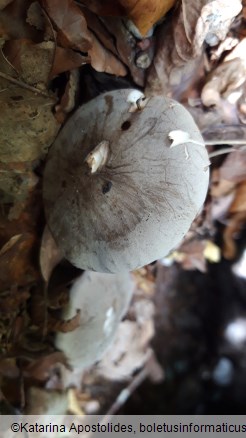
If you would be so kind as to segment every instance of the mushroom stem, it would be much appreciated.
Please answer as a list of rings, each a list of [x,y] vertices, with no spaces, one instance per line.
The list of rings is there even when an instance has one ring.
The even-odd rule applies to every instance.
[[[106,163],[108,159],[109,153],[109,141],[103,140],[93,149],[93,151],[88,154],[85,160],[85,161],[88,165],[90,169],[92,174],[96,172],[103,167]]]

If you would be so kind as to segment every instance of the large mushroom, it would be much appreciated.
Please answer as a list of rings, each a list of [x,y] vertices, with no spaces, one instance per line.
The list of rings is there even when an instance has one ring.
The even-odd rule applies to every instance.
[[[76,266],[83,269],[112,273],[133,270],[164,256],[181,241],[204,202],[207,190],[209,177],[208,164],[208,155],[200,132],[188,111],[177,102],[159,95],[145,100],[139,93],[129,89],[110,92],[101,95],[79,108],[73,115],[59,134],[49,153],[44,176],[44,200],[47,222],[57,244],[67,259]]]

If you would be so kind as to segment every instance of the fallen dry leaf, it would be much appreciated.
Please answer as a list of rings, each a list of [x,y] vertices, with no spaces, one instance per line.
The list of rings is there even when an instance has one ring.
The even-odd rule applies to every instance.
[[[200,16],[197,22],[196,32],[194,40],[195,49],[198,50],[200,49],[204,41],[211,46],[216,46],[219,42],[224,40],[229,30],[231,24],[234,18],[239,14],[242,9],[242,4],[241,0],[234,0],[233,2],[230,0],[215,0],[206,2],[203,8]],[[187,4],[190,4],[189,0],[186,0]]]
[[[49,79],[53,79],[61,73],[76,69],[83,66],[85,64],[90,62],[90,57],[82,55],[82,54],[75,51],[71,49],[57,46],[55,50],[54,60],[53,63],[52,68],[49,75]]]
[[[233,202],[231,206],[230,205],[229,213],[234,213],[245,212],[246,214],[246,180],[245,180],[242,182],[237,186],[236,195]]]
[[[177,0],[152,0],[151,2],[147,0],[107,0],[103,2],[99,0],[81,0],[80,2],[96,14],[100,16],[111,16],[128,17],[136,26],[141,34],[145,36],[155,23],[161,19],[175,4]]]
[[[44,30],[45,26],[45,18],[41,7],[39,2],[37,1],[33,1],[28,9],[27,14],[26,22],[33,26],[34,26],[39,30]]]
[[[118,0],[126,12],[128,18],[132,20],[142,35],[145,36],[155,23],[161,19],[174,5],[176,2],[176,0],[151,0],[153,1],[145,0]]]
[[[219,0],[215,0],[211,2],[207,0],[183,0],[181,5],[172,15],[168,21],[162,24],[156,34],[157,42],[157,48],[155,58],[149,72],[146,90],[148,94],[166,93],[173,87],[187,80],[194,75],[194,69],[199,65],[194,63],[202,53],[204,42],[213,46],[215,41],[219,42],[220,39],[224,39],[228,31],[230,24],[233,19],[241,10],[241,1],[238,0],[232,4],[230,0],[228,0],[224,3]]]
[[[41,357],[36,360],[31,362],[24,366],[22,370],[25,377],[40,381],[46,381],[49,377],[51,373],[53,368],[55,368],[58,364],[65,363],[65,359],[63,353],[59,352],[55,352],[42,357]]]
[[[0,10],[2,10],[9,4],[14,0],[0,0]]]
[[[124,76],[127,74],[127,70],[120,60],[115,57],[111,52],[104,48],[97,38],[92,34],[91,35],[92,43],[92,47],[88,51],[91,60],[91,64],[94,69],[99,72],[104,72],[116,75],[117,76]]]
[[[236,257],[237,251],[236,239],[240,234],[242,230],[245,226],[246,218],[246,179],[237,186],[236,193],[234,200],[231,205],[229,211],[229,218],[223,236],[224,243],[223,252],[224,257],[228,259],[232,259]]]
[[[19,81],[13,84],[11,76],[4,79],[0,75],[1,110],[2,112],[0,123],[0,152],[2,162],[16,162],[31,161],[42,157],[56,136],[60,126],[56,120],[52,112],[52,108],[57,100],[52,96],[39,94],[39,89],[35,95],[35,88],[30,90],[25,88],[26,84]]]
[[[226,159],[224,161],[220,167],[219,170],[220,178],[222,178],[229,181],[233,181],[235,183],[239,183],[246,179],[246,151],[242,150],[239,150],[227,155]]]
[[[120,60],[126,65],[131,73],[133,79],[136,84],[142,87],[144,87],[146,71],[138,67],[135,62],[136,57],[137,53],[137,41],[134,37],[129,31],[123,23],[121,19],[116,17],[103,17],[102,21],[114,39],[115,41],[117,51],[119,55]]]
[[[223,250],[223,255],[226,259],[231,260],[232,260],[236,257],[237,253],[237,245],[236,240],[240,235],[241,232],[245,226],[246,220],[246,211],[242,211],[244,212],[240,212],[233,214],[231,218],[229,219],[224,232],[223,235],[223,243],[224,241]]]
[[[202,90],[201,95],[202,103],[207,107],[216,105],[219,106],[222,98],[226,98],[231,92],[235,90],[245,82],[245,75],[246,71],[244,66],[240,58],[235,58],[229,61],[225,61],[214,70],[213,70],[212,74],[208,76],[208,81],[204,86]]]
[[[68,113],[69,113],[74,109],[77,95],[78,95],[80,87],[80,79],[79,70],[77,69],[72,69],[68,74],[68,80],[66,84],[65,90],[61,98],[60,102],[56,105],[55,110],[55,116],[59,123],[63,123],[64,122],[66,118]]]
[[[0,165],[0,202],[4,204],[11,203],[12,202],[16,204],[25,201],[29,195],[31,190],[37,185],[38,179],[29,166],[25,164],[19,163],[5,163]]]
[[[53,270],[57,264],[61,261],[63,257],[52,236],[47,226],[46,226],[44,230],[41,243],[40,254],[40,266],[42,275],[46,283],[48,283]]]
[[[55,49],[55,44],[51,41],[44,42],[36,44],[30,40],[24,39],[13,40],[13,39],[6,42],[3,49],[4,54],[15,70],[18,74],[18,79],[22,80],[27,84],[40,86],[40,83],[46,86],[48,81],[53,62]]]
[[[13,236],[11,240],[2,248],[0,256],[1,263],[0,264],[0,290],[4,291],[16,285],[21,286],[26,286],[39,278],[38,269],[33,266],[32,259],[32,253],[35,241],[35,237],[28,233],[26,233],[20,236]]]
[[[73,0],[42,0],[41,2],[43,7],[51,20],[57,33],[57,44],[61,46],[61,47],[74,49],[83,52],[87,52],[91,46],[91,37],[88,31],[86,21],[80,8],[75,3]]]

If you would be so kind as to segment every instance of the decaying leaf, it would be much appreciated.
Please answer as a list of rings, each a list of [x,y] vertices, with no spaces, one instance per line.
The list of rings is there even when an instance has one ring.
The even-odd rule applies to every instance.
[[[208,80],[203,89],[201,94],[201,98],[204,105],[209,107],[210,106],[215,105],[219,106],[221,103],[221,98],[226,98],[231,92],[235,90],[245,82],[245,74],[246,70],[240,58],[236,58],[225,62],[220,65],[214,70],[210,76],[208,76]]]
[[[151,0],[153,1],[145,0],[119,0],[119,2],[123,7],[127,14],[128,18],[132,20],[142,35],[145,36],[155,23],[161,19],[173,6],[177,0]]]
[[[227,224],[223,235],[224,243],[223,253],[224,257],[228,259],[232,259],[236,256],[237,248],[235,239],[240,236],[241,231],[245,227],[246,215],[246,180],[245,180],[239,184],[236,191],[236,195],[230,207],[229,212],[229,219]]]
[[[147,0],[107,0],[102,3],[100,0],[81,0],[81,3],[86,6],[92,11],[100,16],[124,16],[132,20],[142,36],[145,36],[152,27],[157,22],[174,6],[176,0],[152,0],[151,2]]]
[[[234,213],[245,212],[246,214],[246,178],[245,180],[241,182],[238,186],[236,191],[236,195],[234,200],[231,206],[230,205],[229,213]]]
[[[49,79],[53,79],[61,73],[76,69],[83,66],[85,64],[90,62],[90,58],[79,53],[71,49],[59,47],[57,45],[55,52],[52,68],[49,75]]]
[[[245,166],[246,164],[246,151],[242,150],[238,150],[230,154],[228,154],[225,160],[219,169],[214,169],[212,173],[212,184],[210,190],[212,196],[216,198],[225,196],[233,192],[237,184],[242,182],[245,180],[246,174]]]
[[[232,181],[236,183],[239,183],[246,179],[246,151],[242,150],[238,150],[228,155],[223,163],[219,168],[220,178],[222,178],[228,181]],[[245,142],[246,144],[246,139]]]
[[[9,4],[14,0],[0,0],[0,10],[2,10]]]
[[[38,179],[30,168],[31,167],[21,163],[4,163],[2,166],[0,163],[0,202],[4,204],[13,202],[17,203],[25,201],[29,194],[32,189],[34,188],[38,181]]]
[[[167,22],[162,24],[157,32],[157,49],[155,58],[148,75],[147,89],[147,93],[152,94],[163,92],[167,92],[169,88],[188,80],[194,74],[195,60],[198,59],[202,52],[202,47],[204,42],[212,45],[225,37],[232,19],[241,11],[241,1],[238,0],[232,4],[229,0],[224,3],[219,0],[210,1],[206,0],[193,1],[183,0],[181,5]]]
[[[135,60],[137,52],[137,48],[136,46],[137,42],[133,35],[129,31],[123,23],[121,19],[116,17],[104,17],[102,20],[105,26],[113,37],[114,37],[117,51],[122,62],[127,66],[131,73],[133,79],[136,84],[140,86],[144,86],[145,80],[145,71],[142,69],[137,67]]]
[[[2,116],[0,122],[0,154],[2,162],[19,162],[35,160],[42,157],[47,149],[53,141],[60,127],[52,112],[55,101],[53,97],[45,96],[39,93],[35,94],[34,90],[25,89],[25,83],[17,82],[17,84],[12,82],[12,78],[4,79],[0,77],[0,87]]]
[[[26,365],[23,370],[25,377],[36,380],[41,381],[46,381],[49,377],[53,369],[54,368],[58,365],[65,363],[65,359],[63,353],[59,352],[54,352],[31,362]]]
[[[92,41],[92,47],[87,51],[91,59],[91,64],[94,69],[99,72],[104,72],[117,75],[115,76],[124,76],[127,74],[127,70],[120,60],[117,59],[113,54],[103,47],[99,40],[95,36],[91,35]]]
[[[74,69],[69,72],[69,77],[66,85],[65,90],[58,105],[57,104],[55,108],[56,112],[55,115],[59,123],[63,123],[68,113],[70,113],[74,108],[77,94],[79,91],[80,80],[79,71],[78,69]]]
[[[11,63],[18,75],[19,79],[24,81],[27,84],[40,86],[43,83],[43,90],[47,84],[50,72],[52,67],[55,49],[55,44],[51,41],[44,42],[36,44],[29,40],[25,39],[21,39],[15,40],[13,39],[6,42],[4,46],[4,53],[9,62]]]
[[[195,48],[200,49],[204,41],[211,46],[216,46],[219,42],[224,40],[229,30],[231,24],[233,20],[240,12],[242,8],[242,4],[241,0],[234,0],[232,3],[231,0],[213,0],[206,3],[203,8],[200,16],[197,22],[195,39],[194,40]],[[188,5],[190,2],[186,0]]]
[[[88,31],[86,21],[81,10],[73,0],[42,0],[42,5],[49,16],[57,33],[57,44],[61,46],[61,47],[74,49],[86,53],[91,46],[91,37]]]
[[[15,237],[2,248],[0,256],[1,261],[0,266],[0,290],[4,290],[9,289],[14,285],[23,286],[29,284],[38,278],[38,273],[32,263],[32,252],[35,239],[31,234],[27,233],[20,236]]]
[[[60,252],[60,251],[55,242],[47,226],[46,226],[43,233],[40,251],[40,266],[42,275],[46,283],[48,283],[52,272],[56,265],[61,261],[63,257]]]
[[[236,242],[237,238],[239,238],[241,232],[245,226],[246,218],[246,213],[244,210],[243,212],[239,212],[234,214],[229,220],[227,224],[226,228],[223,234],[223,243],[224,241],[223,250],[223,255],[226,259],[231,260],[232,260],[236,257],[237,251],[237,246]]]

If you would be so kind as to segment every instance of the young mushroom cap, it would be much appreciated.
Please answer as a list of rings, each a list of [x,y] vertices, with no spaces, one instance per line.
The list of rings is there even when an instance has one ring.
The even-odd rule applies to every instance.
[[[83,369],[93,364],[101,358],[114,339],[114,336],[121,320],[128,308],[133,293],[134,283],[130,273],[111,275],[87,271],[79,278],[74,283],[70,291],[70,300],[68,306],[65,308],[63,316],[64,320],[68,320],[76,316],[78,309],[80,312],[80,326],[73,331],[65,333],[57,333],[55,341],[56,347],[64,353],[70,366],[77,369]]]
[[[44,186],[43,193],[47,222],[56,242],[65,256],[71,263],[80,268],[102,272],[119,272],[133,270],[164,256],[181,241],[201,207],[207,192],[209,176],[209,164],[208,155],[201,135],[192,117],[184,107],[177,102],[162,96],[156,96],[145,100],[141,98],[134,104],[129,97],[133,95],[133,89],[111,91],[101,95],[79,108],[68,121],[58,136],[49,153],[44,176]]]

